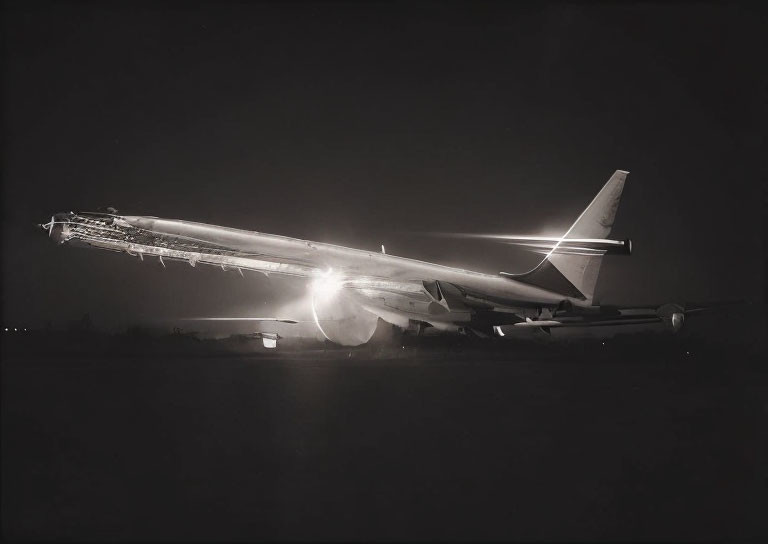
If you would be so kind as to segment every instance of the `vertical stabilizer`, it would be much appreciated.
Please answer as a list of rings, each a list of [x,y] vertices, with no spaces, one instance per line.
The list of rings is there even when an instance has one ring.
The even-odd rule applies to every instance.
[[[584,238],[607,238],[613,225],[628,171],[617,170],[565,235],[563,239]],[[548,257],[554,266],[589,300],[593,299],[596,284],[603,256],[600,252],[592,255],[559,254],[555,252],[557,244]]]
[[[583,247],[580,251],[558,251],[564,240],[575,239],[606,239],[613,225],[626,178],[629,172],[621,170],[617,170],[562,238],[554,245],[539,265],[529,272],[514,276],[514,279],[544,288],[592,303],[601,263],[605,251]]]

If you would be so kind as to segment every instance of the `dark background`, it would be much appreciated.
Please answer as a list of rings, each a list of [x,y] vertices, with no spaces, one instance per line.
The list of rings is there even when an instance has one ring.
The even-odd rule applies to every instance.
[[[3,205],[3,309],[6,321],[57,324],[87,312],[101,325],[118,328],[160,316],[243,315],[257,305],[267,311],[300,288],[277,280],[277,288],[259,276],[241,283],[214,270],[174,267],[173,272],[116,255],[54,247],[32,224],[46,221],[53,212],[114,206],[122,213],[187,219],[372,249],[384,243],[390,253],[493,272],[524,272],[537,258],[504,246],[418,236],[424,231],[527,233],[567,229],[615,169],[631,170],[613,234],[634,239],[636,252],[630,259],[610,258],[603,267],[598,295],[604,303],[629,304],[733,298],[763,300],[764,129],[766,84],[764,11],[745,6],[570,4],[566,5],[448,4],[170,4],[10,3],[5,10]]]
[[[64,328],[87,312],[97,330],[119,331],[187,316],[265,314],[302,297],[302,283],[170,264],[168,270],[116,254],[57,247],[33,226],[58,212],[114,206],[122,213],[188,219],[376,250],[490,272],[523,272],[536,258],[503,245],[423,235],[434,232],[533,234],[567,229],[615,169],[631,170],[613,234],[635,240],[633,257],[605,259],[597,292],[603,303],[628,304],[743,298],[750,308],[688,324],[676,337],[654,335],[554,347],[513,342],[487,350],[448,343],[431,352],[409,345],[399,354],[347,350],[271,355],[165,354],[132,335],[116,342],[94,331],[3,338],[2,528],[7,539],[264,539],[717,539],[765,537],[767,392],[764,362],[766,12],[747,5],[470,4],[8,3],[4,5],[3,120],[3,325]]]

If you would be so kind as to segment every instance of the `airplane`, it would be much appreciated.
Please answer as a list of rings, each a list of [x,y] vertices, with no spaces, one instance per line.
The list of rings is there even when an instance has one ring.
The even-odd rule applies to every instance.
[[[507,335],[510,330],[527,328],[549,333],[553,328],[628,325],[665,322],[674,331],[680,330],[687,314],[702,310],[672,303],[649,308],[619,308],[596,304],[594,294],[603,257],[609,254],[632,254],[632,241],[609,239],[628,171],[617,169],[569,229],[560,237],[501,236],[504,241],[533,249],[544,256],[529,272],[488,274],[387,254],[383,245],[380,253],[276,235],[186,221],[144,216],[122,216],[112,207],[105,212],[67,212],[54,214],[48,223],[39,225],[58,243],[122,252],[141,259],[153,256],[165,267],[165,260],[187,261],[193,267],[200,263],[242,273],[246,270],[309,279],[311,312],[315,324],[325,339],[344,346],[362,345],[371,339],[380,319],[411,333],[422,334],[429,328],[442,332],[486,337]],[[266,347],[275,348],[279,335],[268,333],[258,335]],[[286,317],[254,317],[247,320],[299,322]]]

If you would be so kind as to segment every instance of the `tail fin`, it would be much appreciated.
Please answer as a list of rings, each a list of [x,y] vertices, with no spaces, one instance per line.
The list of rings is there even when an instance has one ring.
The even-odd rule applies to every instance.
[[[540,264],[527,273],[516,275],[504,274],[514,279],[592,303],[602,257],[605,251],[586,251],[580,252],[558,251],[559,246],[567,239],[604,239],[610,234],[628,171],[617,170],[599,192],[566,233],[547,254]]]

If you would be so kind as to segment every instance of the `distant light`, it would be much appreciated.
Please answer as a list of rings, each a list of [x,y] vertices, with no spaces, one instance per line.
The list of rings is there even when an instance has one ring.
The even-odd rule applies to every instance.
[[[19,330],[16,328],[14,328],[14,331],[16,332]]]
[[[26,332],[27,330],[27,328],[25,328],[22,330]]]
[[[686,355],[690,355],[690,352],[688,351],[686,351]]]
[[[7,333],[9,330],[9,328],[6,327],[5,330]]]
[[[603,340],[602,345],[605,345],[605,343]]]

